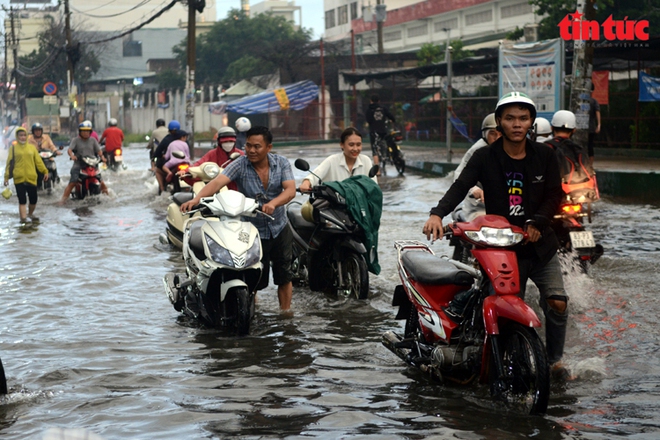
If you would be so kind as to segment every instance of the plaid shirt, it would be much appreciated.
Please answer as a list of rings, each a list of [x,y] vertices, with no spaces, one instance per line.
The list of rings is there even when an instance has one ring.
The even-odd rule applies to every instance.
[[[237,184],[238,190],[246,196],[255,199],[262,204],[267,203],[281,194],[283,190],[282,182],[294,179],[290,163],[285,157],[268,152],[269,174],[268,188],[264,189],[263,183],[249,160],[244,156],[237,159],[227,166],[222,173]],[[249,221],[258,229],[261,239],[271,239],[277,237],[286,225],[287,220],[285,206],[278,206],[272,215],[276,220],[271,220],[264,216],[250,217]]]

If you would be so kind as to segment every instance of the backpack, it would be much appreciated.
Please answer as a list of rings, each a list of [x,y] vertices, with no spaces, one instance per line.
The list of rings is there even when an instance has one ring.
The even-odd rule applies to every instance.
[[[595,173],[584,165],[582,159],[582,147],[569,139],[560,137],[553,138],[544,142],[556,151],[560,164],[560,170],[562,177],[562,189],[572,200],[582,202],[599,200],[599,194]]]

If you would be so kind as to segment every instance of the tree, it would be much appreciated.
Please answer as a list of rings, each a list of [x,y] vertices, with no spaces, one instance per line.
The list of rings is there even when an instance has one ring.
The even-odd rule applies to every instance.
[[[446,44],[436,45],[432,43],[425,43],[417,53],[418,62],[418,66],[422,66],[442,62],[445,60]],[[475,55],[472,51],[463,49],[464,45],[461,39],[451,40],[452,54],[452,61],[456,61],[470,57]]]
[[[51,18],[47,27],[44,31],[38,34],[39,50],[19,58],[20,71],[25,75],[19,73],[22,92],[29,96],[43,96],[43,85],[47,82],[55,82],[61,89],[66,87],[67,81],[67,68],[66,39],[64,33],[64,26],[60,23]],[[91,46],[83,45],[77,31],[72,31],[73,41],[70,51],[75,67],[75,82],[82,84],[88,81],[100,68],[100,63]]]
[[[660,22],[660,7],[652,5],[657,4],[657,0],[596,0],[595,4],[596,14],[596,20],[600,23],[604,22],[611,14],[616,19],[622,19],[627,16],[629,20],[649,20],[650,26]],[[539,24],[539,39],[550,39],[559,37],[558,24],[566,15],[576,11],[576,0],[530,0],[531,4],[537,7],[537,15],[546,15]],[[652,34],[656,33],[651,27],[648,31]]]
[[[155,79],[158,85],[159,90],[170,89],[181,89],[185,87],[185,76],[182,72],[176,71],[172,69],[165,69],[155,75]]]
[[[296,67],[300,60],[317,48],[311,45],[311,31],[304,29],[294,29],[293,24],[280,17],[264,14],[248,17],[241,11],[234,9],[229,11],[226,18],[215,23],[210,31],[198,37],[196,48],[196,71],[195,75],[197,83],[228,83],[249,75],[272,73],[280,70],[284,80],[294,82],[300,80]],[[186,45],[185,41],[175,47],[174,51],[182,66],[186,65]]]

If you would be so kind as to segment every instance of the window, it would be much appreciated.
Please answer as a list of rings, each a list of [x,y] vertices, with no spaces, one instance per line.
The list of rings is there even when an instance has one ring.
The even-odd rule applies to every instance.
[[[407,35],[409,38],[422,36],[427,34],[427,30],[428,30],[426,23],[422,24],[424,25],[415,26],[408,29]]]
[[[350,19],[353,20],[357,19],[358,17],[358,3],[356,2],[354,2],[350,4],[351,8],[350,9]]]
[[[483,11],[471,14],[467,14],[465,17],[466,24],[467,26],[474,25],[480,23],[488,22],[492,21],[492,10]]]
[[[523,15],[528,14],[533,12],[532,5],[526,2],[520,3],[509,6],[501,7],[501,18],[505,18]]]
[[[446,29],[457,29],[458,27],[458,18],[456,17],[454,18],[437,22],[434,23],[434,32],[442,32]]]
[[[385,32],[383,35],[383,42],[387,42],[399,40],[401,39],[401,30],[397,30],[399,31]]]
[[[123,57],[142,57],[142,42],[133,40],[132,35],[129,35],[123,39]]]
[[[337,8],[338,14],[338,25],[342,25],[348,23],[348,5],[344,5]]]
[[[326,11],[325,14],[325,29],[330,29],[334,27],[335,27],[335,11],[333,8],[332,10]]]

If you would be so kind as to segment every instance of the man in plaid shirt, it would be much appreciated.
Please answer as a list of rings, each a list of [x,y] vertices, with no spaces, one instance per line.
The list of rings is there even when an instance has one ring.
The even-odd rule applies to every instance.
[[[285,206],[295,196],[296,188],[291,166],[285,157],[272,153],[272,135],[267,127],[255,126],[246,132],[245,155],[235,160],[201,190],[193,200],[182,204],[181,210],[184,214],[200,203],[202,198],[214,195],[230,182],[236,182],[239,191],[247,197],[253,198],[263,203],[261,208],[263,212],[272,216],[274,221],[262,216],[248,218],[258,230],[260,235],[263,253],[263,272],[257,290],[267,287],[270,263],[272,260],[274,281],[278,288],[278,297],[281,310],[289,310],[291,306],[292,292],[292,274],[291,270],[292,250],[292,235],[286,225],[287,220]]]

